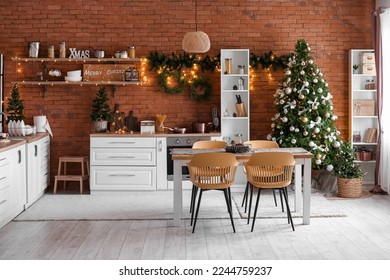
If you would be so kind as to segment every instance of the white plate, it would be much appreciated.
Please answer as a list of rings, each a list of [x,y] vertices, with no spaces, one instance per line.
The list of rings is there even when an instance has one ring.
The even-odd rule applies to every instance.
[[[77,82],[82,81],[82,77],[81,76],[79,77],[73,77],[65,76],[65,81]]]

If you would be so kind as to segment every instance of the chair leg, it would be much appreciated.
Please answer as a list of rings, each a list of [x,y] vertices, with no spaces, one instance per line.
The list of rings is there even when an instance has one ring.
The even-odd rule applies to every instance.
[[[250,218],[251,209],[252,201],[253,191],[253,187],[250,183],[250,197],[249,206],[248,213],[247,224],[249,224]]]
[[[294,232],[295,230],[292,218],[291,213],[288,202],[287,197],[287,192],[286,188],[284,188],[280,190],[283,190],[283,194],[285,199],[286,206],[288,218],[291,222],[291,225]]]
[[[273,191],[273,195],[274,199],[275,207],[277,207],[277,202],[276,198],[275,189],[271,190]],[[283,206],[282,205],[282,207],[283,207]]]
[[[194,184],[193,187],[191,198],[191,207],[190,205],[191,220],[190,224],[192,227],[194,215],[196,200],[196,198],[198,189]]]
[[[235,229],[233,218],[232,212],[231,195],[229,194],[229,190],[231,189],[225,189],[223,190],[225,199],[227,205],[230,218],[234,233],[236,232]]]
[[[247,180],[246,187],[244,193],[244,194],[241,207],[242,207],[244,206],[244,202],[245,204],[246,205],[245,201],[246,203],[246,201],[248,193],[248,187],[249,183]],[[246,212],[246,209],[245,210]]]
[[[284,212],[284,207],[282,195],[282,190],[279,189],[280,199],[281,200],[282,212]]]
[[[198,215],[201,201],[202,196],[203,192],[203,189],[201,189],[199,194],[198,203],[195,216],[195,220],[194,221],[192,233],[194,233],[196,225]]]
[[[254,211],[254,213],[252,225],[251,232],[253,232],[256,218],[258,207],[260,197],[261,189],[259,188],[258,187],[258,191],[256,203]]]

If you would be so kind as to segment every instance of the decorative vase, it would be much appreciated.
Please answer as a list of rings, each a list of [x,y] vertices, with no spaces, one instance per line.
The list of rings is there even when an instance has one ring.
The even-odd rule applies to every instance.
[[[94,122],[95,132],[106,132],[107,130],[107,126],[108,122],[104,120],[99,119]]]
[[[362,193],[362,178],[356,178],[350,179],[337,177],[338,191],[338,195],[339,197],[348,198],[356,198],[361,197]]]

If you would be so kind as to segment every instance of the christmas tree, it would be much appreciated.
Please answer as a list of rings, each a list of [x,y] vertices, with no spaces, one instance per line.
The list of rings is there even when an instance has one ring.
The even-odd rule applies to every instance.
[[[14,121],[21,121],[25,119],[25,117],[23,113],[24,109],[25,108],[22,100],[20,100],[19,90],[17,86],[17,84],[14,84],[11,91],[11,98],[8,98],[8,105],[7,112],[8,122],[13,120]]]
[[[267,139],[276,141],[280,147],[302,147],[309,151],[314,155],[313,164],[313,169],[320,169],[324,167],[331,169],[332,157],[337,155],[341,146],[342,142],[339,137],[340,133],[335,124],[337,117],[333,111],[332,95],[323,74],[315,63],[310,53],[310,46],[303,40],[298,40],[295,46],[295,50],[289,59],[285,74],[274,96],[277,113],[272,119],[272,132]]]
[[[110,112],[110,108],[107,102],[108,102],[108,98],[104,87],[100,87],[97,94],[96,93],[96,97],[93,101],[92,106],[91,120],[94,121],[101,120],[110,121],[111,116]]]

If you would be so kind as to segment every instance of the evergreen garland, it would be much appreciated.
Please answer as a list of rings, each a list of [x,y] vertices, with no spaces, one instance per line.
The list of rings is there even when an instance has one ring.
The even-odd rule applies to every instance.
[[[20,98],[19,90],[17,86],[17,84],[14,84],[11,91],[11,98],[9,98],[7,103],[8,103],[7,113],[8,121],[21,121],[25,119],[24,113],[23,112],[25,107],[23,102]]]

